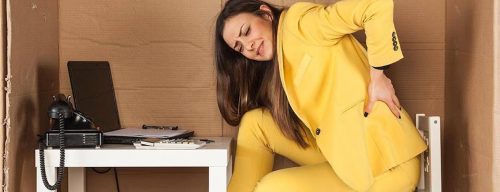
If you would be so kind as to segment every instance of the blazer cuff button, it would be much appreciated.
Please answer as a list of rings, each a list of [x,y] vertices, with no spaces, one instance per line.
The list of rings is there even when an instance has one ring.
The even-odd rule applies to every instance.
[[[316,130],[316,135],[319,135],[321,131],[318,127]]]

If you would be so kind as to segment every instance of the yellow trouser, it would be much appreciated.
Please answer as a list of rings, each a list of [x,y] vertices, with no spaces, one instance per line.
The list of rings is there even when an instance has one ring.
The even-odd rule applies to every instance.
[[[228,192],[312,192],[353,191],[339,179],[322,154],[320,150],[316,147],[309,147],[305,149],[300,148],[295,142],[285,137],[275,123],[269,111],[261,109],[255,109],[245,113],[241,121],[239,129],[236,152],[234,170],[229,186]],[[394,191],[400,192],[407,191],[413,191],[417,185],[420,175],[420,159],[416,157],[378,176],[369,191],[389,192]],[[300,165],[299,167],[288,168],[275,171],[272,171],[274,159],[274,153],[279,154],[291,160]]]

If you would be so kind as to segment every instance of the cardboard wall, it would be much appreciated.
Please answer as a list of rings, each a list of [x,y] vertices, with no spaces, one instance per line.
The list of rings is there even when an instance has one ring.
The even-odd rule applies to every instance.
[[[493,69],[494,87],[493,122],[493,170],[492,178],[493,184],[493,190],[500,191],[500,1],[496,0],[498,1],[494,1],[493,25],[494,45],[494,65]]]
[[[498,76],[498,73],[494,74],[493,52],[494,48],[493,43],[493,1],[489,0],[466,1],[460,0],[448,0],[446,18],[446,71],[445,110],[446,114],[444,134],[443,157],[443,188],[447,191],[495,191],[492,187],[492,180],[493,141],[500,139],[493,137],[493,130],[500,127],[493,127],[493,113],[494,101],[498,101],[499,95],[494,94],[494,76]],[[496,154],[500,152],[497,147]],[[496,110],[498,116],[498,107]]]
[[[119,113],[123,127],[139,127],[143,124],[175,124],[188,129],[196,129],[196,133],[202,135],[222,135],[221,120],[217,114],[218,110],[215,101],[215,89],[210,36],[209,31],[215,15],[220,6],[220,2],[206,1],[91,1],[69,0],[60,2],[60,39],[61,43],[60,74],[61,91],[71,93],[66,64],[68,60],[108,60],[111,65],[112,74],[116,91]]]
[[[51,101],[51,95],[59,91],[59,79],[58,75],[59,67],[59,50],[58,1],[7,0],[6,4],[8,53],[7,57],[6,92],[6,133],[4,158],[5,163],[3,171],[4,177],[4,191],[35,191],[35,173],[34,150],[37,146],[37,135],[48,127],[47,109]]]

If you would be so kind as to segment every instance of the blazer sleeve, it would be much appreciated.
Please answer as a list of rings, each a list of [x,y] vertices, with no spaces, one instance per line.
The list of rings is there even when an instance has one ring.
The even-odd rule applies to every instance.
[[[364,29],[366,35],[367,53],[368,61],[371,66],[378,67],[388,65],[400,60],[403,56],[393,21],[393,16],[394,4],[393,0],[343,0],[328,6],[306,2],[293,4],[289,9],[286,17],[288,18],[284,27],[303,40],[321,45],[329,45],[334,44],[346,35]]]

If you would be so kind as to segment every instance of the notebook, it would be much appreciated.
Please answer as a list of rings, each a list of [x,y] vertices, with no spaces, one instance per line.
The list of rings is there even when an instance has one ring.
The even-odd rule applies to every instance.
[[[126,128],[121,127],[115,95],[109,63],[106,61],[68,61],[68,69],[73,96],[74,100],[75,108],[91,118],[104,134],[104,143],[123,144],[131,144],[135,141],[146,138],[162,138],[166,139],[183,138],[193,137],[194,131],[184,130],[180,129],[176,130],[158,129]]]

